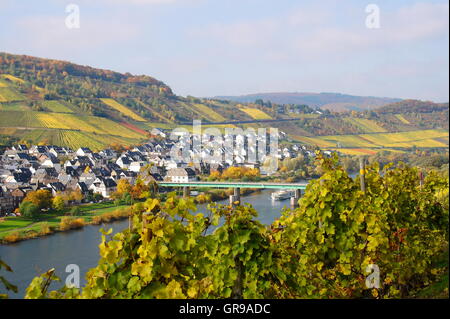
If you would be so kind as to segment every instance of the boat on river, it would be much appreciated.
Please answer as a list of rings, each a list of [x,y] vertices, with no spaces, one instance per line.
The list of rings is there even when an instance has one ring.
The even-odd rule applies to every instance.
[[[272,193],[271,195],[271,199],[274,201],[279,201],[288,199],[295,196],[295,192],[294,191],[284,190],[280,190],[282,191],[277,191]]]

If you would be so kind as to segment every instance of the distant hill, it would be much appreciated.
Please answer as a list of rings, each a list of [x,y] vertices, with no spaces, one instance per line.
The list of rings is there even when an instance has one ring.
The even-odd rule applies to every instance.
[[[410,113],[424,113],[448,111],[449,109],[449,103],[435,103],[430,101],[426,101],[412,100],[404,100],[391,104],[386,105],[376,110],[379,113],[391,113],[395,114]]]
[[[234,101],[244,103],[254,102],[259,99],[265,101],[269,101],[273,103],[284,104],[305,104],[314,107],[318,107],[322,109],[328,109],[331,111],[345,111],[352,110],[361,111],[371,109],[375,109],[384,105],[401,101],[401,99],[391,98],[364,96],[358,96],[336,93],[295,93],[282,92],[278,93],[265,93],[236,96],[218,96],[214,98]]]

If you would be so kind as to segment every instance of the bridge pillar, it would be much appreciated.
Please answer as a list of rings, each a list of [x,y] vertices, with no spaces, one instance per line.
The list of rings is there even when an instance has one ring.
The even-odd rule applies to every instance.
[[[183,198],[188,198],[190,195],[190,188],[188,186],[184,186],[183,189]]]
[[[294,208],[298,207],[298,202],[301,196],[301,191],[300,189],[296,189],[294,195],[294,197],[291,197],[290,202],[291,206]]]
[[[240,204],[240,188],[234,188],[234,195],[236,199],[237,202],[238,200]]]
[[[229,197],[230,202],[230,206],[234,206],[237,205],[234,203],[239,202],[236,204],[241,205],[240,204],[240,188],[233,188],[234,194]]]

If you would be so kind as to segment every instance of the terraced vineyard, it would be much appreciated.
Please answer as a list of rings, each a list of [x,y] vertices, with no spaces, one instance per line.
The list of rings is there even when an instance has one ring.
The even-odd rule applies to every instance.
[[[74,149],[81,147],[88,147],[94,150],[99,150],[105,147],[105,145],[109,145],[115,143],[125,145],[140,143],[140,139],[130,139],[109,135],[103,135],[91,133],[84,132],[70,131],[61,131],[60,133],[62,142],[63,145],[67,145]]]
[[[90,132],[94,132],[99,134],[114,135],[131,138],[140,138],[143,136],[134,131],[108,119],[92,116],[81,115],[75,114],[55,113],[33,112],[42,125],[42,127],[64,129],[73,129],[75,128],[80,131]]]
[[[273,118],[261,110],[254,108],[241,108],[240,110],[244,112],[250,116],[252,118],[256,120],[260,120],[271,119]]]
[[[413,131],[393,133],[375,134],[365,134],[360,136],[367,140],[371,142],[375,145],[387,147],[410,147],[414,146],[421,147],[444,147],[449,146],[441,142],[433,139],[436,138],[447,138],[448,140],[449,134],[446,130],[420,130],[418,131]]]
[[[74,113],[74,111],[66,105],[66,102],[62,101],[53,100],[50,100],[42,102],[42,104],[47,110],[51,112],[64,113]]]
[[[294,136],[294,140],[307,144],[318,145],[316,146],[327,148],[352,148],[356,149],[387,148],[409,148],[414,146],[419,147],[448,147],[448,143],[445,143],[446,139],[448,141],[449,133],[445,130],[417,130],[419,131],[414,131],[391,133],[379,133],[369,134],[347,135],[323,136],[310,137]]]
[[[26,83],[25,82],[24,80],[14,76],[10,74],[2,74],[1,73],[0,78],[6,79],[10,81],[15,82],[22,84]]]
[[[129,117],[134,120],[144,122],[147,120],[143,118],[135,113],[131,110],[125,106],[110,98],[102,98],[101,101],[110,107]]]
[[[356,148],[352,149],[351,148],[347,149],[343,148],[335,148],[337,149],[332,149],[333,151],[337,151],[344,154],[353,155],[373,155],[377,153],[377,150],[367,149]]]
[[[201,113],[205,114],[211,122],[222,122],[227,120],[221,115],[207,106],[203,104],[198,104],[193,104],[193,106]]]
[[[395,117],[401,121],[402,123],[407,124],[412,124],[406,119],[405,119],[403,115],[399,114],[395,114]]]
[[[29,106],[23,101],[19,102],[14,102],[0,103],[0,111],[29,111],[31,110]]]
[[[315,137],[297,136],[292,136],[292,138],[296,141],[303,143],[303,144],[316,145],[320,147],[327,148],[332,147],[336,147],[336,143],[328,141],[325,140],[319,137]]]
[[[25,100],[25,97],[15,90],[9,87],[0,87],[0,102],[7,102],[20,101]]]
[[[361,129],[365,132],[370,133],[383,132],[387,132],[387,130],[382,127],[372,120],[359,118],[348,117],[348,118],[343,119],[347,122]]]

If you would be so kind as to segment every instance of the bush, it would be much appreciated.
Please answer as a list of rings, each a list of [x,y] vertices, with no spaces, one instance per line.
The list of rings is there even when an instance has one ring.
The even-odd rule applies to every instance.
[[[132,210],[128,209],[119,209],[112,212],[108,212],[101,214],[103,215],[98,215],[93,217],[92,222],[94,224],[108,223],[112,221],[118,220],[130,216]]]
[[[95,193],[94,195],[93,193],[93,199],[95,202],[99,202],[99,201],[103,200],[104,197],[100,194],[99,193]]]
[[[84,219],[82,218],[64,217],[61,219],[60,226],[60,230],[63,231],[80,228],[84,227],[85,223]]]
[[[40,227],[40,230],[39,235],[47,235],[51,233],[51,229],[48,222],[44,222]]]
[[[209,194],[205,194],[204,193],[197,195],[195,198],[195,202],[199,204],[202,204],[211,202],[211,195]]]
[[[3,241],[7,243],[14,243],[21,240],[21,237],[19,232],[15,231],[7,235],[3,238]]]

